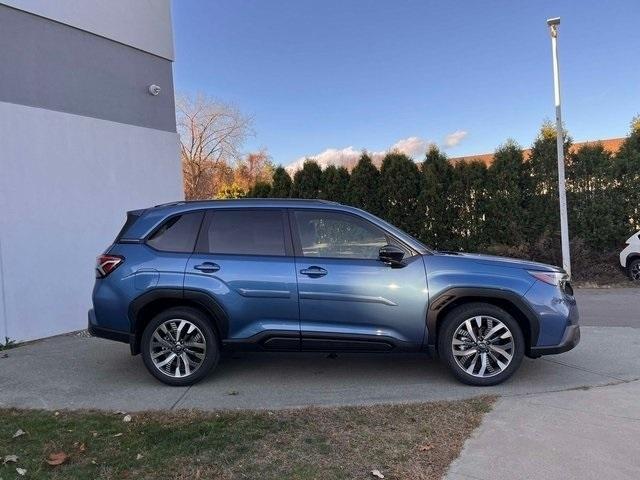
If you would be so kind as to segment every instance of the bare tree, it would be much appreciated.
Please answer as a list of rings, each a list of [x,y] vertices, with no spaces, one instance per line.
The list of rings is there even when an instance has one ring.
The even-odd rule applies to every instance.
[[[203,94],[193,96],[183,95],[177,98],[176,105],[177,123],[180,140],[185,196],[187,200],[213,198],[217,192],[233,175],[233,168],[242,155],[240,150],[246,139],[252,132],[252,119],[244,115],[234,106],[211,98]]]
[[[262,149],[248,154],[238,162],[234,172],[234,182],[246,191],[250,190],[254,186],[256,182],[263,182],[270,183],[274,169],[271,157],[266,149]]]

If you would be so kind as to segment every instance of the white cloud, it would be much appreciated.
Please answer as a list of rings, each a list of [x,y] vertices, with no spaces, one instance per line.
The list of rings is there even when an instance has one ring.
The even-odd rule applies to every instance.
[[[301,168],[306,160],[315,160],[323,169],[330,165],[340,166],[344,166],[348,168],[352,168],[356,164],[362,153],[362,152],[351,146],[341,149],[329,148],[317,154],[300,158],[288,166],[286,168],[289,173],[292,174]]]
[[[330,148],[317,154],[303,157],[300,158],[285,168],[291,175],[301,168],[306,160],[315,160],[323,169],[330,165],[344,166],[350,169],[354,167],[362,154],[362,150],[356,149],[352,146],[340,149]],[[414,136],[406,138],[400,139],[385,151],[381,151],[367,152],[374,164],[380,165],[385,154],[389,151],[397,151],[405,154],[417,160],[421,160],[428,148],[433,142]]]
[[[444,143],[444,148],[452,148],[456,146],[468,135],[468,131],[458,130],[445,136]]]
[[[430,142],[415,136],[414,136],[403,139],[400,140],[393,145],[390,150],[396,150],[409,156],[415,158],[419,158],[423,156],[426,152],[430,143]]]

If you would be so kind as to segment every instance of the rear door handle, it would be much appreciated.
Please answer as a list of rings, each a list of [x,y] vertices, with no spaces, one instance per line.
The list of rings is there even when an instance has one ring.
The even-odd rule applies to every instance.
[[[194,269],[200,270],[204,273],[212,273],[216,272],[220,270],[220,266],[218,264],[211,262],[204,262],[204,263],[194,266]]]
[[[327,274],[329,272],[323,268],[315,266],[311,266],[311,267],[304,269],[300,270],[300,274],[309,276],[310,277],[321,277]]]

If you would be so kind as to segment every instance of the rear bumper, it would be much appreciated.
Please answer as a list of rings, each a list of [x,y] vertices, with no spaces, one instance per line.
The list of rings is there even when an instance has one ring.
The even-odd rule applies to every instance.
[[[124,343],[131,344],[132,336],[130,333],[110,329],[102,327],[97,324],[95,313],[93,309],[88,310],[88,330],[91,335],[95,337],[103,338]]]
[[[566,329],[561,342],[557,345],[532,347],[530,350],[531,356],[535,357],[543,355],[549,355],[562,353],[570,350],[577,346],[580,341],[580,326],[576,324],[577,325],[569,325]]]

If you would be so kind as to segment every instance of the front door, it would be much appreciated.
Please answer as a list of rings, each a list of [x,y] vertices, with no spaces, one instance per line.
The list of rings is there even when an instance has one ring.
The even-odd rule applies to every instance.
[[[184,287],[185,291],[196,290],[205,292],[214,298],[228,318],[228,332],[225,336],[225,344],[258,344],[263,348],[284,349],[299,349],[299,316],[295,267],[286,212],[280,209],[225,209],[210,210],[205,217],[194,253],[187,262]]]
[[[327,210],[301,209],[290,212],[296,255],[296,273],[298,281],[302,349],[337,350],[368,350],[381,351],[393,349],[416,350],[421,347],[425,331],[428,296],[424,263],[419,255],[412,256],[409,248],[403,266],[399,268],[389,266],[378,260],[379,248],[390,243],[400,244],[387,233],[367,220],[352,214]]]

